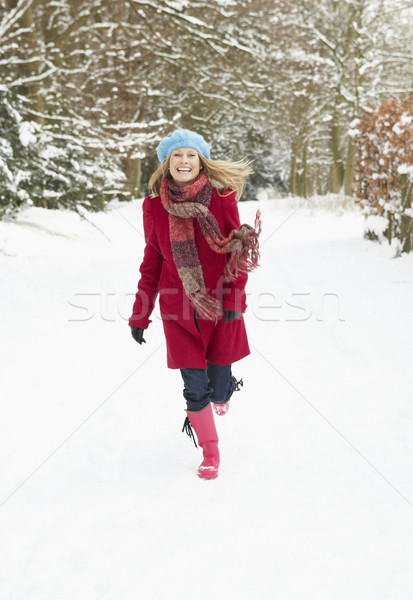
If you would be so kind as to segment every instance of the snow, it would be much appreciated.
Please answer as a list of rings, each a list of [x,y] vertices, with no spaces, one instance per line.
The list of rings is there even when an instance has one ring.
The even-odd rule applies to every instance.
[[[363,239],[363,216],[340,199],[276,199],[262,193],[260,201],[240,203],[241,222],[253,223],[257,207],[262,210],[261,267],[249,277],[246,322],[252,354],[232,367],[235,376],[244,380],[244,388],[233,397],[228,415],[216,418],[223,464],[217,481],[202,481],[195,475],[202,456],[181,430],[185,416],[180,373],[166,368],[165,345],[157,306],[142,348],[133,341],[127,325],[143,252],[141,201],[111,204],[106,213],[76,213],[29,207],[13,221],[0,222],[2,377],[0,441],[0,579],[1,597],[10,600],[57,598],[61,600],[181,599],[289,599],[346,600],[411,599],[413,592],[413,482],[411,475],[413,436],[411,346],[413,287],[413,254],[394,259],[392,247]]]
[[[388,225],[388,219],[381,215],[367,215],[364,221],[364,231],[373,233],[378,236],[379,239],[384,243],[385,239],[384,237],[384,233]]]
[[[26,121],[20,122],[19,131],[19,137],[21,144],[25,147],[36,142],[35,128],[33,123]]]
[[[409,175],[413,178],[413,165],[407,164],[400,164],[397,166],[397,170],[400,175],[404,174],[408,174]]]
[[[404,128],[412,124],[413,118],[412,116],[406,113],[403,113],[400,117],[400,123]]]

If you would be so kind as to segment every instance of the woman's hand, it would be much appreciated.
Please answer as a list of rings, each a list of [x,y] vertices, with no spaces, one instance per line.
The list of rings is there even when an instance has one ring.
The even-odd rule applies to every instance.
[[[131,333],[136,342],[140,344],[145,343],[146,343],[146,341],[143,337],[143,335],[144,329],[137,327],[133,327],[132,325],[131,329]]]
[[[228,310],[225,310],[224,313],[224,318],[226,322],[229,322],[236,319],[240,318],[242,315],[242,313],[240,312]]]

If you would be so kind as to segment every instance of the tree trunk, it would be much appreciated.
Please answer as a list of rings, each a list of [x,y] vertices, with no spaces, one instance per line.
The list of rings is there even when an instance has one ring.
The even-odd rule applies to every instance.
[[[300,149],[298,141],[294,141],[292,144],[292,148],[291,150],[292,154],[291,165],[290,177],[289,186],[289,192],[294,195],[297,193],[297,164],[298,156]]]
[[[340,130],[338,121],[336,116],[334,113],[333,121],[330,130],[330,145],[332,156],[332,166],[330,182],[330,191],[334,193],[338,193],[342,187],[344,178],[344,170],[339,146],[340,138]]]
[[[392,238],[392,232],[393,222],[392,213],[389,212],[388,215],[388,220],[387,237],[389,244],[391,244]]]
[[[401,233],[402,251],[407,253],[412,251],[413,247],[413,218],[403,212],[410,207],[411,209],[413,185],[408,183],[408,178],[407,174],[403,174],[400,176],[401,184],[401,204],[402,210],[400,227]]]
[[[352,196],[352,187],[354,175],[355,151],[355,149],[352,138],[349,136],[348,140],[346,162],[345,166],[344,179],[344,191],[346,196]]]
[[[28,8],[19,20],[19,25],[25,31],[20,34],[20,39],[23,43],[23,51],[21,57],[27,61],[18,63],[18,72],[20,77],[24,79],[39,74],[43,63],[40,59],[35,61],[27,60],[31,55],[35,56],[40,53],[40,43],[36,31],[35,23],[33,17],[32,8]],[[31,100],[34,111],[43,115],[45,106],[43,97],[40,92],[42,83],[31,82],[22,84],[19,89],[19,93]],[[9,10],[16,8],[19,0],[8,0],[8,6]],[[42,125],[45,119],[41,116],[33,116],[34,119]]]
[[[413,245],[413,219],[410,215],[402,214],[401,217],[401,223],[400,225],[401,229],[401,233],[402,251],[408,253],[412,251]]]
[[[304,197],[308,196],[307,195],[307,147],[305,144],[302,150],[302,155],[300,172],[297,178],[297,195]]]
[[[127,179],[126,188],[127,195],[128,199],[132,199],[134,197],[140,197],[141,193],[141,158],[132,158],[128,156],[122,160],[125,174]]]

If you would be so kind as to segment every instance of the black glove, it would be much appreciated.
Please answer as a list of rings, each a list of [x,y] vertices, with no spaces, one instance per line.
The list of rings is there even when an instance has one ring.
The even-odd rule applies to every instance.
[[[143,335],[144,329],[137,327],[133,327],[132,325],[131,329],[131,333],[133,337],[137,343],[142,344],[142,342],[146,343],[146,341],[143,337]]]
[[[240,318],[242,315],[242,313],[240,312],[229,310],[225,310],[224,313],[224,318],[226,322],[229,322],[236,319]]]

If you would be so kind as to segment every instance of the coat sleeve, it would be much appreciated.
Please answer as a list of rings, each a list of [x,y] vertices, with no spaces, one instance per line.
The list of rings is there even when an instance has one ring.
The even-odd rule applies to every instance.
[[[139,281],[131,316],[129,320],[129,325],[146,329],[152,321],[149,318],[153,310],[158,292],[158,285],[162,268],[163,258],[158,243],[154,218],[152,210],[152,197],[146,197],[142,205],[143,213],[143,221],[145,241],[146,243],[143,260],[139,269],[141,275]]]
[[[247,307],[245,288],[248,278],[248,273],[239,273],[238,278],[233,282],[224,283],[223,298],[223,309],[244,313]],[[241,226],[237,201],[235,195],[235,191],[223,199],[225,230],[225,235],[229,235],[233,229],[237,229]]]

